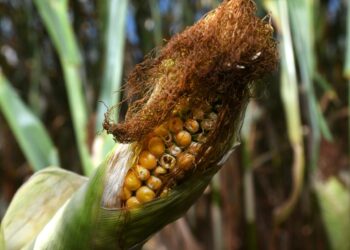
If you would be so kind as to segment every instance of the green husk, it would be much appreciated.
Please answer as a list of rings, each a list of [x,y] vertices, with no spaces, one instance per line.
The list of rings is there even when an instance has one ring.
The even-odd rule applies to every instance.
[[[207,169],[207,171],[193,175],[180,185],[171,190],[170,194],[163,198],[159,198],[134,209],[112,208],[108,208],[103,206],[111,201],[105,201],[105,192],[119,184],[112,181],[116,176],[112,169],[118,168],[127,170],[131,167],[130,160],[134,155],[134,144],[118,144],[100,166],[94,176],[77,191],[67,203],[62,206],[46,226],[28,246],[26,249],[129,249],[143,244],[144,241],[167,224],[179,218],[200,196],[209,183],[213,175],[218,171],[233,149],[230,150],[219,163]],[[232,139],[229,143],[235,147],[238,145],[238,135],[241,125],[241,119],[237,119],[236,128],[236,133],[230,138]]]
[[[12,201],[3,219],[1,227],[4,233],[4,238],[8,249],[20,249],[36,237],[36,236],[53,216],[56,212],[87,179],[76,174],[55,167],[51,167],[40,171],[31,177],[18,191]]]
[[[0,225],[0,249],[5,249],[6,246],[5,243],[3,230],[1,224]]]

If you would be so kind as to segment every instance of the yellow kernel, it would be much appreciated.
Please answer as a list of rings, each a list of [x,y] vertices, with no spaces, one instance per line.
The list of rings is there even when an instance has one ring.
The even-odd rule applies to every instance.
[[[193,155],[186,153],[181,153],[177,158],[177,166],[181,168],[182,169],[187,170],[191,169],[194,164],[195,158]]]
[[[194,133],[198,132],[198,131],[200,127],[199,128],[199,124],[196,120],[192,119],[188,119],[185,123],[185,127],[190,133],[194,134]]]
[[[125,184],[124,182],[125,187],[132,191],[136,190],[141,186],[141,182],[133,171],[129,171],[125,179]]]
[[[134,169],[138,178],[142,181],[143,181],[147,180],[150,176],[150,172],[149,170],[145,168],[140,165],[137,165]]]
[[[121,193],[121,199],[123,200],[127,200],[132,196],[132,192],[128,189],[125,187],[123,187],[123,191]]]
[[[168,154],[164,154],[160,159],[160,165],[166,169],[171,169],[175,166],[176,162],[175,156],[174,158],[173,156]]]
[[[152,189],[153,190],[157,190],[161,187],[162,183],[162,182],[158,177],[152,176],[147,180],[147,182],[146,183],[148,187]]]
[[[182,120],[178,117],[174,117],[169,120],[169,129],[172,133],[176,133],[180,132],[183,128],[183,124]]]
[[[192,141],[192,138],[190,133],[186,131],[183,130],[176,134],[175,139],[176,142],[178,146],[182,147],[186,147],[190,145]]]
[[[148,169],[152,169],[156,167],[157,165],[157,160],[155,156],[148,151],[145,150],[141,152],[139,158],[139,164],[144,167]]]
[[[139,206],[141,204],[139,200],[134,196],[132,197],[130,197],[126,202],[126,206],[129,208],[131,208]]]
[[[164,168],[159,166],[157,167],[153,170],[153,174],[157,176],[162,175],[167,173],[167,170]]]
[[[154,137],[150,139],[148,143],[148,149],[150,153],[151,153],[157,157],[159,157],[163,154],[165,150],[165,146],[163,140],[159,137]]]
[[[154,199],[155,197],[155,192],[153,190],[146,186],[143,186],[139,188],[136,193],[136,196],[139,202],[140,201],[142,203],[148,202]]]
[[[178,102],[180,103],[177,103],[173,111],[172,110],[172,114],[177,115],[182,115],[186,113],[187,112],[188,112],[190,104],[189,106],[189,99],[187,98],[185,99],[183,99]]]
[[[167,136],[169,132],[167,128],[166,129],[165,125],[161,125],[157,127],[154,131],[155,134],[161,137],[163,137]]]

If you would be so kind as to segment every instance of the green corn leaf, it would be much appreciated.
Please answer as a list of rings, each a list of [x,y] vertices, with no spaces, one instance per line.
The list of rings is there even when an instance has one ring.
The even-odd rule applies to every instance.
[[[163,38],[162,31],[162,20],[159,8],[159,1],[155,0],[149,0],[150,10],[151,8],[151,14],[155,25],[153,30],[154,42],[156,46],[161,46],[162,44],[162,36]]]
[[[348,108],[350,111],[350,1],[348,0],[347,3],[347,34],[346,49],[346,53],[344,69],[344,75],[348,81],[347,80],[348,90],[348,101],[347,99],[348,104]],[[348,143],[350,143],[350,122],[348,122]],[[350,148],[348,152],[350,156]]]
[[[350,190],[343,185],[338,179],[333,177],[325,181],[319,179],[315,181],[315,188],[319,203],[321,208],[321,212],[322,216],[330,243],[333,250],[346,250],[350,249],[349,233],[350,231]]]
[[[344,76],[348,79],[350,79],[350,1],[346,1],[347,3],[347,36],[346,53],[345,57],[344,72]]]
[[[104,69],[102,84],[99,99],[99,103],[97,107],[96,132],[102,131],[102,124],[106,110],[106,104],[108,107],[120,102],[120,94],[119,92],[121,88],[123,68],[124,49],[125,39],[125,23],[128,0],[112,0],[107,2],[107,10],[108,16],[106,38],[106,47]],[[118,116],[119,112],[117,109],[114,113]],[[117,121],[118,117],[115,117]]]
[[[311,170],[315,170],[317,166],[319,151],[319,146],[321,137],[321,133],[319,117],[324,115],[318,111],[318,105],[317,98],[315,93],[313,80],[315,73],[315,54],[314,41],[315,43],[314,34],[314,11],[316,7],[315,1],[309,0],[287,0],[288,4],[292,30],[295,43],[295,52],[297,56],[296,59],[297,59],[300,72],[302,86],[305,91],[308,116],[308,120],[311,130],[310,130],[312,134],[311,139],[312,140],[310,162]],[[322,121],[325,121],[324,117]]]
[[[120,103],[120,93],[122,81],[125,35],[125,23],[128,1],[126,0],[111,0],[106,3],[107,14],[107,19],[106,46],[104,68],[101,90],[99,97],[99,102],[97,106],[96,131],[99,134],[102,130],[102,125],[104,118],[104,114],[106,111],[106,106],[109,107],[116,103]],[[104,133],[96,136],[93,145],[93,163],[97,166],[102,161],[104,156],[112,149],[115,143],[112,137]],[[116,108],[114,112],[116,121],[118,121],[119,112],[119,108]]]
[[[68,97],[71,114],[81,161],[84,169],[85,174],[90,175],[94,169],[90,157],[88,148],[86,144],[87,138],[87,116],[88,114],[82,87],[82,79],[81,75],[82,67],[82,60],[74,34],[69,20],[68,5],[67,0],[35,0],[34,2],[42,18],[59,56],[63,70]]]
[[[12,201],[6,213],[2,222],[2,229],[4,232],[4,236],[6,243],[7,249],[20,249],[33,240],[36,236],[53,216],[56,212],[71,196],[87,179],[76,174],[55,167],[51,167],[38,172],[29,179],[18,191]]]
[[[280,46],[282,64],[281,71],[281,96],[285,111],[286,116],[289,140],[293,149],[293,189],[287,201],[274,211],[275,223],[279,224],[286,220],[294,208],[297,202],[303,186],[304,172],[305,167],[304,160],[304,150],[301,117],[299,103],[299,96],[296,66],[294,55],[294,50],[292,41],[290,28],[288,6],[286,0],[277,1],[275,0],[266,0],[264,3],[271,12],[279,27],[282,37],[282,42]]]
[[[59,159],[57,151],[46,130],[42,123],[22,101],[11,85],[3,75],[0,69],[0,110],[3,114],[16,138],[25,156],[34,170],[39,170],[50,165],[59,165]]]

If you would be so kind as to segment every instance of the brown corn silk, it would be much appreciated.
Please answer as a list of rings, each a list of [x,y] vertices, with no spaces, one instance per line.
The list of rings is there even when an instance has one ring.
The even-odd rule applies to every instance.
[[[264,22],[255,16],[256,8],[255,4],[249,0],[226,0],[216,9],[208,14],[198,22],[170,40],[154,59],[150,57],[136,67],[127,80],[128,99],[131,103],[124,122],[115,125],[110,118],[111,112],[107,112],[104,126],[108,133],[112,134],[121,143],[137,141],[167,119],[173,108],[181,98],[186,96],[193,102],[197,102],[210,99],[220,93],[224,93],[223,98],[225,108],[222,112],[226,114],[221,116],[224,120],[232,121],[245,102],[249,94],[248,88],[251,82],[258,79],[275,68],[277,59],[276,44],[272,36],[273,30],[269,23]]]

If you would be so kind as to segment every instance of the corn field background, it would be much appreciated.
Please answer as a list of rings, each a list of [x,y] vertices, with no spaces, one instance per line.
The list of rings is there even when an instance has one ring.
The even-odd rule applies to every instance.
[[[144,249],[319,249],[350,250],[350,173],[349,160],[350,146],[350,0],[256,0],[258,15],[271,20],[279,43],[280,65],[275,74],[262,81],[248,106],[241,132],[241,144],[222,169],[214,178],[198,202],[179,220],[163,229],[145,244]],[[103,114],[110,105],[120,102],[125,94],[122,85],[129,71],[148,54],[153,53],[172,36],[193,23],[219,4],[220,0],[116,0],[104,1],[82,0],[77,1],[57,0],[0,0],[0,219],[2,218],[16,190],[35,172],[48,166],[56,166],[89,176],[115,142],[102,131]],[[125,103],[120,106],[119,119],[123,119],[127,107]]]

